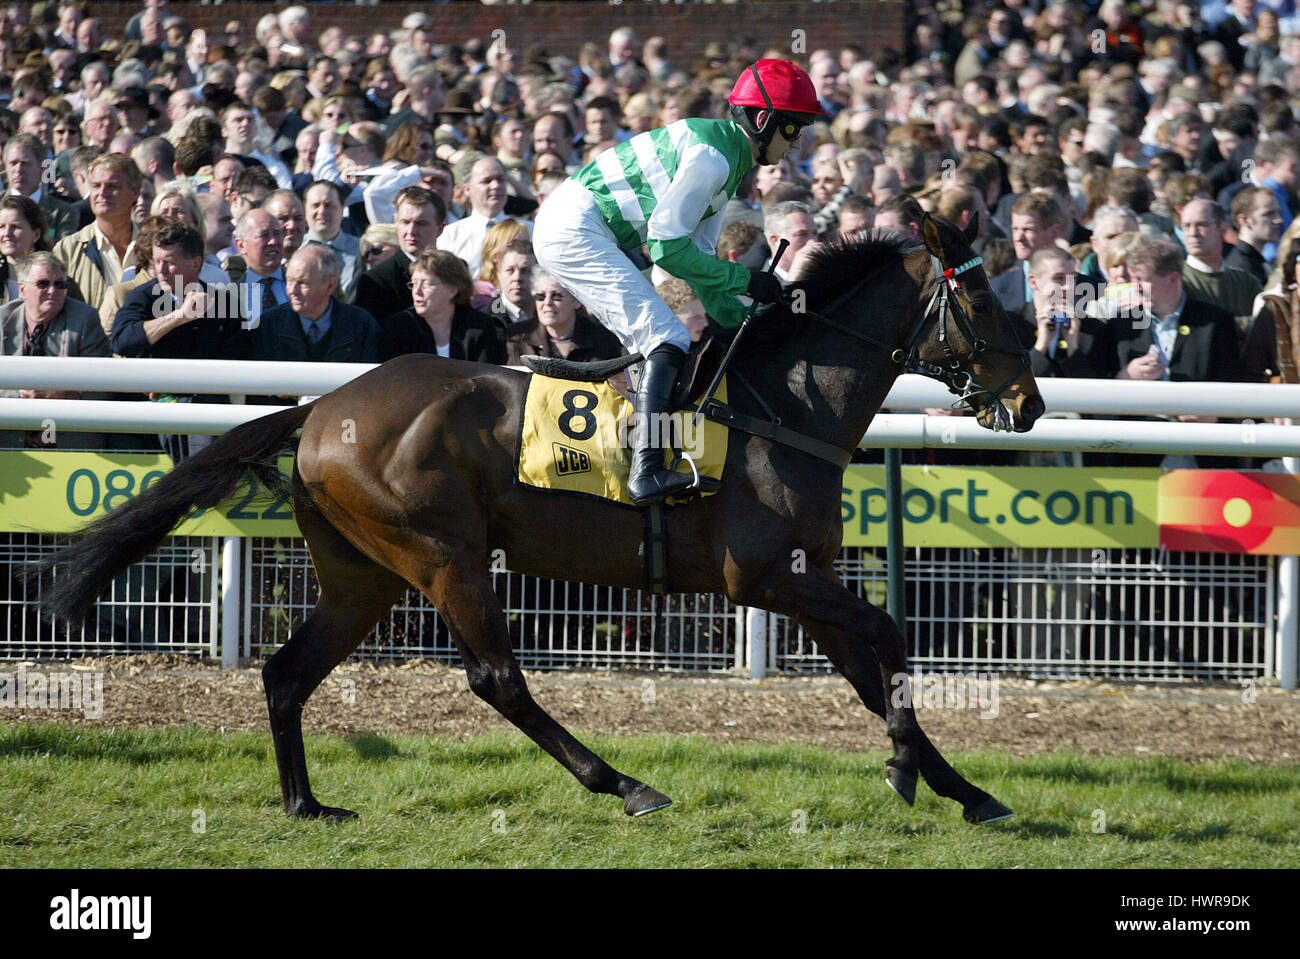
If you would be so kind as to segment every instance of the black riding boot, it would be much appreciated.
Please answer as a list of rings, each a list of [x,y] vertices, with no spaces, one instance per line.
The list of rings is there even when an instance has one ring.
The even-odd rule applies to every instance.
[[[637,505],[646,505],[680,493],[692,486],[693,476],[670,471],[665,468],[665,444],[669,443],[668,415],[671,411],[670,398],[675,379],[685,360],[685,353],[675,346],[664,344],[652,351],[646,360],[638,391],[632,438],[633,453],[628,489],[630,499]]]

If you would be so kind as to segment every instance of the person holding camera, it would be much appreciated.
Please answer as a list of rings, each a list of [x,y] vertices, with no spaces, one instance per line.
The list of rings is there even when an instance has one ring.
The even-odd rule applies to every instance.
[[[1119,371],[1115,334],[1106,322],[1086,315],[1079,306],[1087,299],[1087,293],[1076,276],[1074,262],[1070,254],[1058,247],[1048,246],[1034,252],[1029,261],[1028,283],[1033,297],[1022,309],[1021,317],[1032,348],[1030,354],[1032,369],[1036,377],[1114,378]]]

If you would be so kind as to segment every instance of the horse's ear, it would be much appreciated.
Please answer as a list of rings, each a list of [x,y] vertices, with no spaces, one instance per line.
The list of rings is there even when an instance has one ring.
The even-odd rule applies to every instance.
[[[964,239],[968,246],[973,245],[978,236],[980,214],[976,211],[972,211],[968,222],[962,233]]]
[[[943,247],[941,231],[937,221],[928,212],[924,215],[921,225],[922,238],[931,254],[942,259],[943,255]]]

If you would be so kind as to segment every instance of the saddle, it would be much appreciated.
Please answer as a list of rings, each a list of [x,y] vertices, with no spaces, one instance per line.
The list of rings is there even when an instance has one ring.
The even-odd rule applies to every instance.
[[[726,343],[720,335],[707,330],[703,337],[693,344],[675,381],[672,397],[673,407],[678,410],[691,408],[703,395],[719,368],[726,350]],[[559,358],[526,355],[521,357],[522,362],[534,373],[554,378],[582,382],[602,381],[645,359],[642,354],[636,353],[610,360],[586,362],[577,362]]]

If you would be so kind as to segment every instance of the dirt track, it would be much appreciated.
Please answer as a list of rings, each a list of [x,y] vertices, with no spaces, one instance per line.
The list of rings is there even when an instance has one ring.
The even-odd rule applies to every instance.
[[[1169,686],[1004,679],[978,703],[968,701],[963,708],[918,708],[918,717],[931,738],[944,752],[991,747],[1025,755],[1068,746],[1093,755],[1162,755],[1190,760],[1235,759],[1275,764],[1300,762],[1300,694],[1259,685],[1251,703],[1240,686]],[[865,710],[845,681],[837,676],[752,680],[744,678],[620,673],[529,673],[528,680],[536,701],[572,730],[611,735],[696,734],[724,741],[794,741],[844,749],[889,749],[883,723]],[[418,660],[402,666],[347,665],[334,672],[310,701],[303,720],[306,730],[344,735],[365,732],[425,733],[467,737],[510,725],[469,691],[462,671]],[[267,730],[267,718],[259,668],[223,672],[216,666],[177,657],[152,655],[77,661],[76,668],[104,670],[104,713],[97,725]],[[78,713],[0,710],[0,721],[65,719]],[[66,665],[27,668],[68,669]]]

